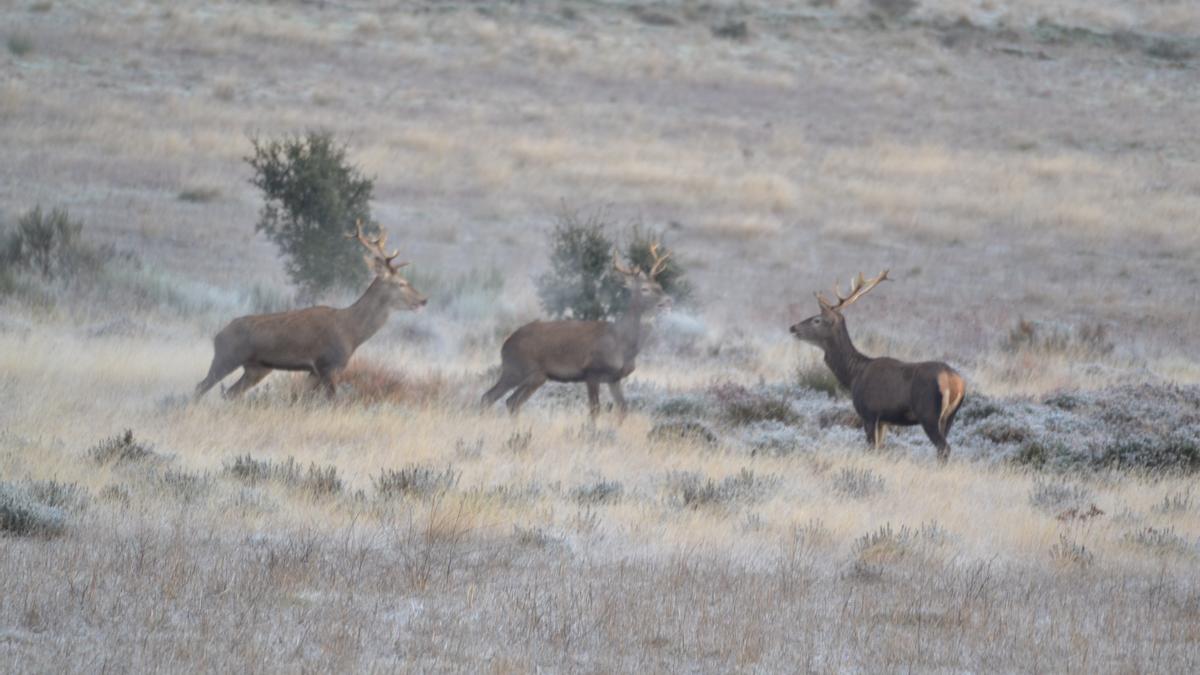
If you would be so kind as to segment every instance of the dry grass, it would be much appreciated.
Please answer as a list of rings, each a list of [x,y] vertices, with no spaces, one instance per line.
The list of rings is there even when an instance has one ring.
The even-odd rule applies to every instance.
[[[1200,146],[1184,132],[1200,114],[1189,47],[1200,28],[1191,3],[1120,0],[987,3],[929,0],[884,26],[865,18],[872,2],[663,4],[636,12],[615,4],[398,5],[136,1],[101,10],[68,2],[12,4],[0,10],[9,43],[0,90],[0,139],[9,168],[0,184],[0,228],[34,204],[68,206],[91,240],[136,253],[109,292],[18,286],[0,299],[0,459],[4,490],[63,520],[52,536],[6,536],[0,549],[0,660],[15,671],[206,670],[994,671],[1185,672],[1200,669],[1200,591],[1196,579],[1200,517],[1189,476],[1106,473],[1052,477],[988,461],[991,446],[957,446],[954,462],[937,467],[919,435],[896,434],[886,455],[863,453],[860,430],[844,425],[845,399],[822,398],[826,417],[758,387],[794,380],[835,393],[812,350],[792,343],[785,327],[816,310],[811,293],[855,272],[890,268],[894,277],[848,316],[853,337],[869,353],[951,361],[986,396],[1030,398],[1133,382],[1200,382],[1195,356]],[[246,183],[247,135],[294,132],[328,127],[377,181],[375,212],[415,265],[430,311],[397,317],[357,355],[335,402],[311,394],[305,378],[276,373],[241,403],[187,398],[211,357],[210,336],[232,316],[290,305],[275,252],[251,231],[260,199]],[[563,202],[666,228],[700,301],[660,320],[628,388],[634,414],[589,425],[579,387],[546,386],[518,420],[475,409],[508,331],[540,314],[531,280],[545,263],[544,233]],[[87,450],[128,428],[152,455],[99,463]],[[726,408],[665,422],[653,412],[668,404],[686,407],[720,389]],[[1052,337],[1012,343],[1010,333],[1026,319]],[[1109,349],[1074,340],[1101,326]],[[719,28],[744,23],[745,34],[729,40]]]

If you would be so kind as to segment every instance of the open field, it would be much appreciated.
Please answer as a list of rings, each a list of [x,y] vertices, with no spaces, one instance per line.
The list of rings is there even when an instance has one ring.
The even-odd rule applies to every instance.
[[[123,251],[89,284],[0,270],[0,527],[0,660],[13,672],[121,670],[212,671],[919,671],[1188,672],[1200,669],[1200,369],[1194,341],[1200,329],[1200,143],[1200,11],[1191,2],[926,0],[899,17],[870,2],[617,3],[81,2],[28,0],[0,7],[0,232],[35,205],[68,207],[90,243]],[[253,232],[261,197],[248,182],[249,137],[331,129],[376,183],[375,215],[414,263],[412,281],[431,298],[426,312],[398,315],[362,349],[336,403],[312,396],[302,378],[276,373],[242,402],[188,397],[212,358],[211,335],[234,316],[295,303],[274,247]],[[628,385],[633,411],[620,426],[608,412],[591,425],[578,387],[545,386],[517,420],[473,405],[493,379],[503,336],[540,313],[532,279],[547,266],[546,233],[563,204],[662,229],[695,289],[695,301],[661,317]],[[895,279],[846,313],[851,333],[864,352],[952,362],[970,387],[946,467],[917,429],[893,432],[886,453],[865,453],[845,396],[823,392],[819,354],[790,340],[787,325],[816,311],[811,293],[851,274],[890,268]],[[21,507],[40,515],[32,532],[6,516]]]

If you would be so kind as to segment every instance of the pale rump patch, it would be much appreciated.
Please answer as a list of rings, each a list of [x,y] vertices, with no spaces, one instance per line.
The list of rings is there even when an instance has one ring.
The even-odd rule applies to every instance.
[[[944,435],[946,431],[946,421],[950,414],[954,412],[961,403],[965,394],[965,384],[961,376],[949,370],[938,372],[937,379],[938,388],[942,395],[942,406],[939,418],[939,431]]]

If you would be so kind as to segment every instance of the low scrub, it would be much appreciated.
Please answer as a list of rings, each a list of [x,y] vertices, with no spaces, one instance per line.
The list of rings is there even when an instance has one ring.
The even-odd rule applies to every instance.
[[[99,465],[123,465],[146,462],[153,462],[161,460],[162,456],[152,450],[151,447],[135,439],[133,432],[127,429],[122,433],[104,440],[87,450],[86,455],[90,460]]]
[[[273,462],[269,460],[258,460],[249,455],[236,457],[222,469],[223,474],[251,486],[263,484],[276,484],[296,492],[305,494],[312,498],[322,498],[339,495],[343,490],[344,485],[335,466],[331,465],[321,467],[313,463],[305,470],[292,456],[281,462]]]
[[[759,476],[749,469],[744,468],[738,473],[727,477],[718,482],[697,472],[677,472],[668,475],[667,481],[668,491],[674,503],[683,508],[697,509],[702,507],[726,505],[738,502],[752,502],[763,498],[778,486],[778,479],[773,476]]]
[[[723,417],[730,423],[736,425],[745,425],[759,422],[772,421],[788,424],[797,424],[799,418],[786,394],[764,393],[750,390],[740,385],[729,383],[712,386],[710,393],[717,403]]]
[[[886,483],[885,479],[869,469],[847,468],[840,469],[832,478],[832,485],[834,492],[842,496],[857,500],[867,499],[882,493],[885,489]]]
[[[36,536],[51,537],[63,534],[66,529],[66,514],[63,509],[47,503],[40,498],[37,490],[31,490],[30,485],[0,482],[0,533],[16,536]]]
[[[399,498],[424,498],[451,490],[458,484],[461,474],[449,466],[443,469],[436,469],[431,467],[413,464],[399,469],[382,470],[378,477],[371,479],[376,494],[380,499],[387,500]]]

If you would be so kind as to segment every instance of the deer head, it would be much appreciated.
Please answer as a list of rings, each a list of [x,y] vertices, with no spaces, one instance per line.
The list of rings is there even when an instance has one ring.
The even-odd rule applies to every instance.
[[[374,274],[384,296],[386,305],[390,307],[417,310],[426,305],[428,299],[420,294],[398,271],[409,262],[393,262],[398,256],[398,251],[394,251],[390,254],[386,253],[385,245],[387,234],[381,231],[380,235],[373,240],[367,238],[363,231],[361,219],[356,224],[356,232],[346,237],[357,239],[367,250],[363,260]]]
[[[866,280],[861,273],[851,281],[850,293],[846,296],[841,295],[838,283],[834,287],[833,292],[838,301],[835,305],[819,293],[815,293],[820,309],[820,313],[791,326],[790,332],[798,339],[823,348],[829,347],[833,341],[844,329],[844,318],[841,311],[856,301],[880,283],[887,280],[888,270],[884,270],[880,275],[870,280]]]
[[[644,271],[641,267],[631,267],[622,265],[615,250],[613,256],[613,268],[622,275],[631,294],[631,306],[635,304],[641,308],[668,309],[671,304],[671,299],[665,292],[656,278],[662,273],[671,254],[660,255],[659,250],[659,242],[651,243],[650,252],[653,259],[649,272]]]

